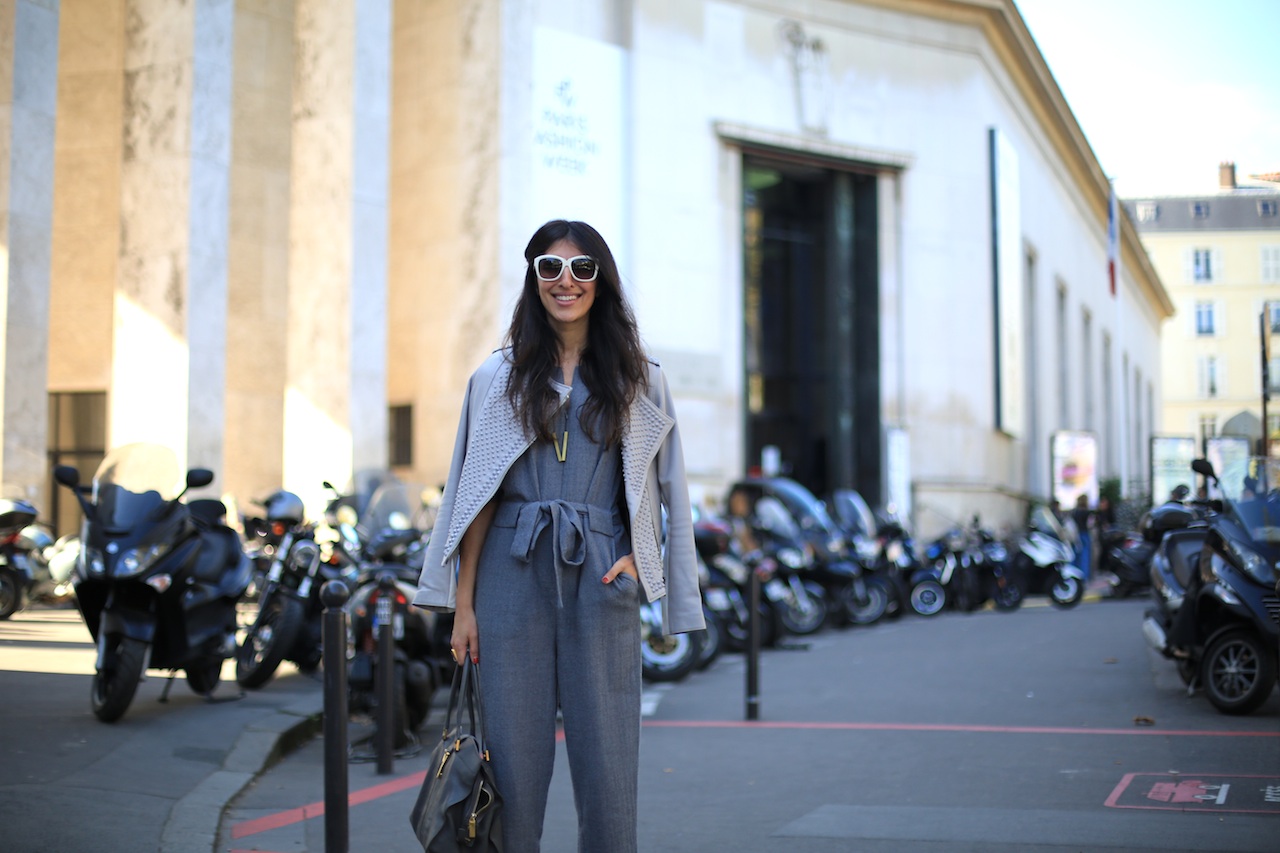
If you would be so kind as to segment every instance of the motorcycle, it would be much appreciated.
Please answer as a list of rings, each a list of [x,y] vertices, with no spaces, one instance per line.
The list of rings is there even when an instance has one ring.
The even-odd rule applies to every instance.
[[[1027,531],[1019,538],[1014,559],[1014,573],[1025,594],[1041,595],[1047,594],[1054,605],[1065,609],[1073,607],[1082,600],[1085,586],[1085,574],[1073,564],[1074,553],[1067,541],[1066,533],[1050,509],[1044,506],[1037,506],[1031,513]]]
[[[31,600],[62,601],[69,597],[69,578],[64,576],[58,581],[52,577],[46,553],[55,543],[47,529],[36,521],[37,511],[33,505],[23,499],[0,499],[0,620],[8,619]]]
[[[316,670],[322,659],[321,637],[324,606],[320,597],[321,587],[330,579],[341,579],[354,589],[357,577],[355,566],[338,552],[323,553],[314,525],[305,521],[303,502],[295,493],[281,490],[256,503],[264,508],[264,518],[275,540],[269,551],[270,565],[259,592],[257,614],[246,630],[236,652],[236,680],[242,687],[256,689],[269,681],[283,660],[292,660],[304,672]]]
[[[71,466],[56,466],[54,480],[74,494],[84,514],[79,555],[74,577],[77,605],[98,649],[90,700],[94,715],[104,722],[116,721],[126,712],[147,669],[171,671],[160,700],[164,702],[178,670],[184,670],[191,690],[208,699],[219,682],[222,663],[235,652],[236,603],[249,583],[249,566],[238,535],[219,521],[226,508],[217,500],[181,501],[187,490],[208,485],[215,475],[201,467],[189,470],[182,486],[176,458],[167,448],[142,443],[125,445],[110,452],[96,471],[91,488],[81,486],[79,472]]]
[[[378,636],[384,626],[390,626],[393,638],[394,686],[393,724],[396,748],[406,746],[427,717],[435,688],[452,680],[453,662],[449,653],[452,617],[411,606],[423,562],[425,531],[413,526],[415,496],[422,491],[401,482],[387,481],[376,489],[356,526],[343,525],[339,547],[358,564],[358,584],[348,604],[350,641],[348,681],[351,710],[373,713],[377,707]]]
[[[695,549],[705,577],[701,582],[705,612],[713,613],[720,640],[728,651],[744,651],[748,646],[750,614],[748,586],[751,572],[756,571],[763,585],[772,577],[773,564],[760,554],[748,555],[751,564],[733,552],[732,529],[724,520],[701,514],[694,522]],[[776,633],[774,612],[766,597],[761,594],[758,616],[761,646],[769,646],[775,641]]]
[[[753,532],[762,545],[762,555],[772,559],[775,567],[773,575],[765,581],[762,592],[772,606],[781,631],[800,636],[812,634],[822,628],[828,615],[825,588],[816,581],[809,579],[815,571],[814,550],[804,540],[798,523],[777,498],[766,496],[757,501],[753,521]]]
[[[891,512],[873,513],[857,491],[848,488],[834,491],[828,502],[832,516],[848,541],[852,542],[864,569],[870,576],[880,579],[889,596],[885,615],[896,618],[910,608],[910,597],[914,577],[921,568],[915,552],[914,542],[901,521]]]
[[[829,611],[843,622],[859,625],[871,625],[887,613],[890,594],[883,579],[867,575],[848,543],[822,503],[804,486],[788,478],[772,477],[744,481],[734,485],[733,490],[744,490],[753,497],[753,503],[766,496],[778,499],[798,523],[802,537],[814,556],[812,567],[806,570],[806,577],[822,587]]]
[[[1223,500],[1205,502],[1203,519],[1192,518],[1185,528],[1172,530],[1164,536],[1151,573],[1157,607],[1144,615],[1143,632],[1150,644],[1163,655],[1178,662],[1180,672],[1190,691],[1200,684],[1210,702],[1223,714],[1249,714],[1268,700],[1277,682],[1277,646],[1280,639],[1280,597],[1275,594],[1277,579],[1276,561],[1280,550],[1280,460],[1260,457],[1248,461],[1248,474],[1224,484],[1206,459],[1193,460],[1192,469],[1217,485],[1224,495]]]

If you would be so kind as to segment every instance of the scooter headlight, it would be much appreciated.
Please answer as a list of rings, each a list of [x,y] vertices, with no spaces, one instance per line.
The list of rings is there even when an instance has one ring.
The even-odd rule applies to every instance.
[[[85,546],[80,549],[78,556],[79,569],[82,576],[99,575],[104,574],[105,566],[103,554],[100,549]]]
[[[800,549],[794,548],[781,548],[777,553],[777,559],[784,565],[792,569],[799,569],[804,567],[805,563],[804,553]]]
[[[120,557],[116,564],[113,576],[119,578],[125,578],[134,576],[148,569],[170,549],[169,543],[160,543],[151,546],[127,549]]]
[[[1263,585],[1269,586],[1276,582],[1276,571],[1271,563],[1255,551],[1234,540],[1226,539],[1226,549],[1233,562],[1246,574]],[[1215,562],[1214,569],[1218,569]]]

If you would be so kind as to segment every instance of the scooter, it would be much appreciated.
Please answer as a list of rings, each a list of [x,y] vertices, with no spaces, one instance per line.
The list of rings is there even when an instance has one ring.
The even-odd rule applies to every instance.
[[[1018,550],[1014,560],[1014,572],[1026,594],[1047,594],[1054,605],[1067,610],[1082,601],[1085,588],[1085,574],[1073,563],[1074,551],[1067,541],[1065,532],[1051,511],[1046,506],[1038,506],[1032,511],[1027,531],[1018,541]]]
[[[53,539],[44,527],[36,523],[37,511],[33,505],[23,499],[0,499],[0,620],[8,619],[24,607],[28,600],[42,593],[53,595],[53,585],[44,551],[53,544]]]
[[[79,559],[74,576],[77,604],[98,649],[90,700],[94,715],[104,722],[116,721],[126,712],[147,669],[171,671],[160,700],[165,702],[177,670],[184,670],[191,690],[208,698],[218,684],[223,661],[235,653],[236,603],[250,582],[250,568],[237,533],[220,522],[226,508],[217,500],[182,502],[186,490],[209,485],[215,475],[201,467],[188,470],[183,487],[175,455],[166,448],[150,444],[129,444],[110,452],[96,471],[91,487],[81,487],[78,470],[69,466],[56,466],[53,478],[74,494],[84,514]]]
[[[1280,640],[1280,600],[1272,593],[1277,584],[1276,560],[1280,553],[1280,475],[1280,460],[1259,457],[1251,460],[1242,484],[1222,484],[1208,460],[1193,460],[1192,469],[1218,485],[1224,500],[1207,502],[1207,513],[1184,528],[1171,530],[1163,538],[1151,572],[1157,607],[1147,612],[1143,624],[1144,635],[1155,650],[1176,661],[1189,692],[1202,685],[1210,702],[1223,714],[1248,714],[1267,702],[1277,682],[1277,645]]]

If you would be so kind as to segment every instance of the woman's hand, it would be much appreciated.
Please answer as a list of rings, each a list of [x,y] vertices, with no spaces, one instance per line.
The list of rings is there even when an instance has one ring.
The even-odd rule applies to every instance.
[[[451,649],[455,662],[461,663],[468,653],[473,663],[478,663],[479,652],[478,639],[478,630],[474,610],[470,608],[459,607],[455,612],[453,630],[451,637]]]
[[[627,574],[633,579],[638,581],[638,573],[633,555],[627,554],[617,560],[603,578],[603,582],[607,584],[612,582],[619,574]]]

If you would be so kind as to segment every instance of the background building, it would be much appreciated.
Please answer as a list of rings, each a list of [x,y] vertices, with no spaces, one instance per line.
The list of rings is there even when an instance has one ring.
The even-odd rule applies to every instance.
[[[1176,313],[1163,331],[1162,348],[1165,433],[1204,439],[1219,435],[1244,436],[1255,442],[1262,436],[1261,407],[1262,385],[1260,318],[1270,303],[1269,326],[1280,331],[1280,190],[1273,185],[1239,186],[1233,162],[1220,164],[1218,191],[1193,196],[1149,197],[1126,200],[1125,205],[1142,236],[1142,240],[1176,307]],[[1269,434],[1280,438],[1280,401],[1269,407]],[[1276,353],[1270,373],[1274,393],[1280,386],[1280,353]]]
[[[3,478],[49,505],[48,461],[92,462],[104,448],[135,440],[160,441],[221,474],[216,486],[244,500],[284,485],[319,506],[322,481],[357,482],[387,467],[427,483],[443,480],[466,375],[500,340],[523,273],[522,247],[538,224],[556,215],[591,220],[614,246],[648,343],[673,381],[696,498],[712,499],[774,447],[784,469],[819,491],[846,484],[911,513],[923,533],[980,512],[987,523],[1021,523],[1027,503],[1050,494],[1049,436],[1062,428],[1097,436],[1100,472],[1142,489],[1147,435],[1158,426],[1160,324],[1173,308],[1127,217],[1119,220],[1116,292],[1107,285],[1109,185],[1011,0],[238,0],[15,0],[5,6],[19,35],[1,59],[12,74],[13,125],[1,137],[19,170],[3,189],[10,213]]]

